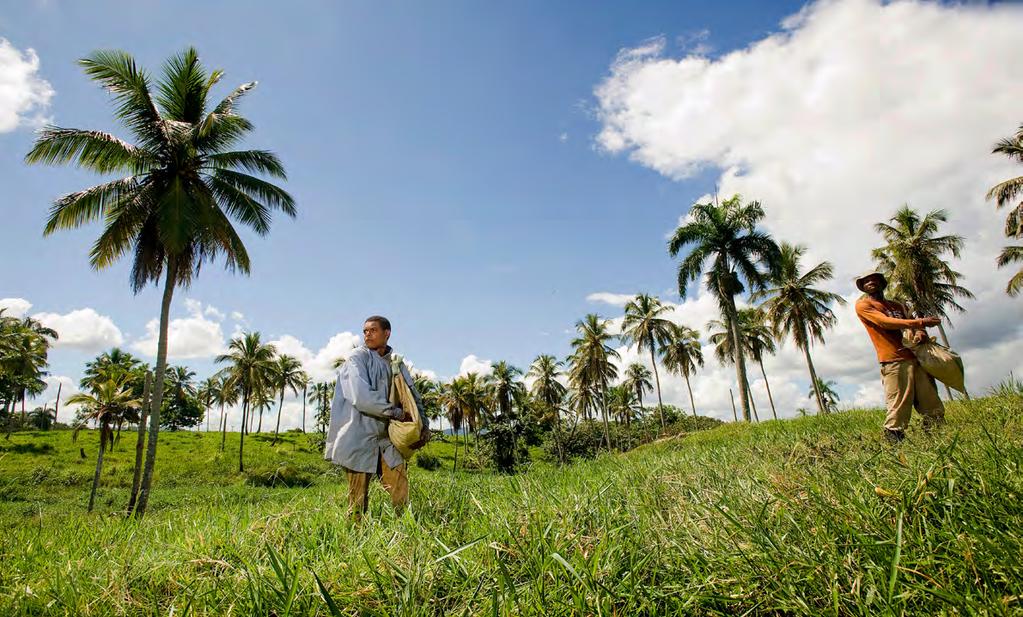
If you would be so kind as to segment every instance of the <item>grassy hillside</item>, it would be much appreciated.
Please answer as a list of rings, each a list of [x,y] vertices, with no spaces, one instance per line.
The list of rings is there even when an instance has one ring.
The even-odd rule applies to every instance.
[[[861,411],[748,426],[731,425],[560,469],[541,464],[516,477],[410,469],[413,509],[398,519],[387,509],[381,488],[372,490],[372,520],[355,526],[346,518],[344,479],[330,470],[306,436],[292,434],[274,449],[263,439],[246,442],[251,468],[266,471],[286,462],[309,486],[290,488],[252,486],[236,473],[236,436],[229,436],[227,455],[218,453],[219,436],[185,433],[163,436],[151,513],[140,523],[116,515],[126,500],[134,445],[128,436],[109,459],[97,513],[84,514],[95,456],[95,434],[83,434],[73,446],[68,433],[15,434],[0,450],[0,614],[163,614],[236,615],[645,614],[1023,614],[1023,400],[996,398],[951,406],[947,429],[928,437],[917,428],[899,449],[881,443],[879,411]]]

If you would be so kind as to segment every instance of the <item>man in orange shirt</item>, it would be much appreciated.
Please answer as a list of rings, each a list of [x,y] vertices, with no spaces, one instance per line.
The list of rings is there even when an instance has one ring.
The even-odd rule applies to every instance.
[[[937,317],[911,318],[905,306],[884,297],[887,280],[881,272],[870,272],[855,279],[856,287],[865,293],[856,303],[855,309],[876,350],[888,411],[884,425],[886,439],[894,443],[902,440],[914,406],[923,416],[925,430],[944,421],[944,409],[932,377],[922,369],[912,350],[903,343],[904,330],[915,345],[930,339],[924,328],[936,326],[941,322]]]

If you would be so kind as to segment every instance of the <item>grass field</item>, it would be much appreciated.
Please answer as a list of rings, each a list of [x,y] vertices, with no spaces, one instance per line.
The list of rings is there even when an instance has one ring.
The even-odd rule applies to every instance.
[[[310,486],[290,488],[251,486],[237,472],[237,435],[229,436],[227,454],[219,453],[219,436],[191,433],[162,434],[151,512],[139,523],[118,515],[126,500],[134,451],[132,434],[108,457],[96,513],[85,515],[97,436],[85,433],[72,445],[69,433],[18,433],[0,449],[0,615],[70,614],[77,615],[348,615],[539,614],[552,615],[785,614],[814,615],[1023,614],[1023,399],[1004,397],[950,405],[948,427],[931,437],[916,429],[899,449],[884,445],[879,436],[880,411],[858,411],[755,425],[732,425],[561,468],[539,463],[516,477],[469,473],[411,468],[412,509],[395,518],[379,486],[372,490],[371,520],[354,526],[344,512],[344,481],[321,460],[310,436],[292,434],[274,448],[264,439],[246,440],[248,466],[262,473],[285,463]],[[430,444],[444,458],[451,444]]]

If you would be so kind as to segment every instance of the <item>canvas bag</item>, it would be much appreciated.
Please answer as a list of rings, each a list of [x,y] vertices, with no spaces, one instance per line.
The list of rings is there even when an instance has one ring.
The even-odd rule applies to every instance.
[[[392,379],[389,400],[392,404],[398,405],[412,416],[412,421],[391,420],[388,424],[388,433],[390,440],[404,459],[408,460],[413,455],[414,451],[422,447],[428,441],[429,433],[423,422],[411,390],[405,380],[402,369],[403,361],[401,356],[393,355],[391,362]]]
[[[952,388],[965,393],[965,373],[963,361],[958,353],[934,341],[929,341],[913,346],[912,350],[923,369],[934,378]]]

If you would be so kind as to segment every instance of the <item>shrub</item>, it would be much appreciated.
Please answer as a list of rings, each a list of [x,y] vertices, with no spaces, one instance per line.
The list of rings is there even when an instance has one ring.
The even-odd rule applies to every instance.
[[[308,487],[315,483],[316,475],[305,468],[301,468],[286,463],[273,467],[258,468],[246,472],[246,482],[252,486],[273,487]]]
[[[416,454],[415,459],[416,465],[420,468],[430,471],[436,470],[441,466],[441,462],[439,458],[433,455],[423,451],[421,451]]]

